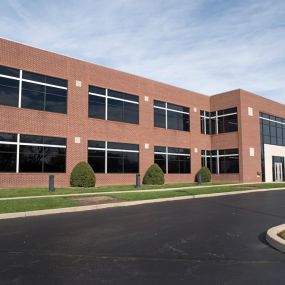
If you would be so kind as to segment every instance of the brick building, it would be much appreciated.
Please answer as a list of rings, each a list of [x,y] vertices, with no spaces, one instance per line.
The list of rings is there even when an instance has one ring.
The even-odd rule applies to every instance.
[[[285,106],[240,89],[212,96],[208,96],[75,59],[5,40],[0,38],[0,187],[23,186],[47,186],[49,174],[54,174],[56,186],[68,186],[71,170],[81,160],[89,161],[97,176],[97,184],[134,184],[136,172],[143,175],[148,167],[155,162],[159,164],[165,173],[166,182],[192,182],[203,164],[212,170],[214,180],[245,182],[284,180],[285,134]]]

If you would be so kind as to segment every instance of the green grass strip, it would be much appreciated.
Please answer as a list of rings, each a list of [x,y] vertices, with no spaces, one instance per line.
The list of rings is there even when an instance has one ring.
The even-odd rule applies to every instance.
[[[228,186],[222,186],[224,187],[218,186],[205,188],[177,190],[161,192],[142,192],[128,193],[110,194],[111,197],[129,201],[143,200],[164,198],[184,196],[195,195],[207,194],[220,193],[228,192],[243,191],[247,191],[257,189],[262,189],[277,188],[284,187],[285,185],[284,183],[265,183],[263,184],[244,185]]]
[[[283,239],[285,240],[285,230],[280,233],[277,235],[279,236]]]
[[[63,197],[60,197],[56,198],[33,199],[21,200],[10,200],[0,201],[0,213],[9,213],[20,212],[31,211],[49,209],[61,208],[77,206],[79,205],[79,203],[69,198]]]

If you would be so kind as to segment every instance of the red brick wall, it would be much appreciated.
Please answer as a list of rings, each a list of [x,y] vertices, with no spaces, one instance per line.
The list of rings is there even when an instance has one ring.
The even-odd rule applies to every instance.
[[[87,139],[133,143],[140,144],[140,172],[142,176],[153,161],[153,146],[155,145],[191,148],[191,174],[172,174],[166,175],[166,182],[193,182],[196,173],[201,166],[201,149],[214,149],[241,148],[241,171],[240,175],[219,175],[217,179],[249,181],[256,180],[256,170],[260,170],[259,124],[257,110],[255,110],[255,117],[247,117],[247,104],[267,109],[269,101],[243,91],[237,90],[210,97],[129,74],[71,58],[8,41],[0,39],[0,65],[7,66],[66,79],[68,80],[68,114],[60,114],[10,107],[0,106],[0,131],[27,134],[67,137],[67,174],[55,174],[56,186],[68,186],[70,173],[73,167],[81,160],[87,160]],[[136,125],[88,118],[88,85],[95,85],[138,95],[140,99],[140,124]],[[153,127],[153,99],[165,101],[190,107],[191,132],[184,132],[157,128]],[[239,132],[211,136],[200,134],[200,110],[214,110],[228,108],[238,106],[239,118]],[[48,174],[6,174],[0,173],[0,187],[17,186],[47,186],[48,180]],[[97,174],[97,185],[110,184],[129,184],[135,182],[135,174]],[[254,159],[248,157],[248,145],[254,146],[256,155]],[[284,106],[270,101],[272,110],[279,105],[278,113],[284,112]],[[73,138],[81,136],[81,143],[76,145]],[[76,87],[76,80],[82,81],[82,88]],[[144,96],[149,96],[149,102],[144,102]],[[144,148],[145,143],[150,145],[149,149]],[[198,148],[198,153],[194,152],[194,148]],[[196,107],[198,112],[193,112]]]

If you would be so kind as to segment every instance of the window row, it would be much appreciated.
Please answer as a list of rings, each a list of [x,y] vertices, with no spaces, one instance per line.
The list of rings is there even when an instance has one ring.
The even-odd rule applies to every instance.
[[[95,141],[90,140],[88,143],[88,162],[91,166],[95,173],[139,173],[139,145],[137,144],[119,143],[115,142]]]
[[[125,122],[135,124],[139,124],[139,98],[138,96],[116,91],[99,87],[93,86],[89,86],[89,91],[88,116],[91,118],[96,118],[106,120]]]
[[[260,113],[260,124],[261,140],[262,144],[271,144],[276,145],[285,146],[285,119],[278,117],[270,115],[264,113]]]
[[[170,129],[185,131],[190,131],[190,109],[187,107],[161,101],[155,100],[154,101],[154,126],[156,127]]]
[[[222,133],[233,132],[238,130],[238,123],[237,108],[228,108],[230,109],[218,110],[220,111],[209,112],[201,110],[200,112],[201,132],[203,134],[217,134]]]
[[[191,173],[191,168],[190,149],[159,146],[155,146],[154,149],[154,162],[158,164],[165,174],[166,173]]]
[[[6,133],[0,133],[0,172],[40,172],[66,172],[66,138],[61,138],[49,137],[29,135],[25,135]]]
[[[67,113],[67,80],[47,76],[11,68],[0,66],[0,104],[9,106],[39,110],[60,113]]]
[[[208,168],[211,172],[212,173],[216,174],[229,173],[239,173],[239,150],[237,149],[227,149],[223,150],[202,150],[201,153],[201,165]]]

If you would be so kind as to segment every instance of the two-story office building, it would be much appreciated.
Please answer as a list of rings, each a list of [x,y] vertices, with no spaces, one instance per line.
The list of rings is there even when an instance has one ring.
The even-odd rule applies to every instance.
[[[284,180],[285,135],[285,106],[240,89],[212,96],[208,96],[75,59],[31,47],[6,40],[0,39],[0,187],[23,186],[47,186],[49,174],[54,174],[56,186],[68,186],[71,170],[80,160],[88,161],[93,168],[97,178],[97,184],[134,184],[136,172],[143,175],[149,166],[155,162],[163,169],[167,182],[192,182],[201,166],[207,166],[213,174],[213,180],[220,181],[253,182],[258,181],[275,181]]]

